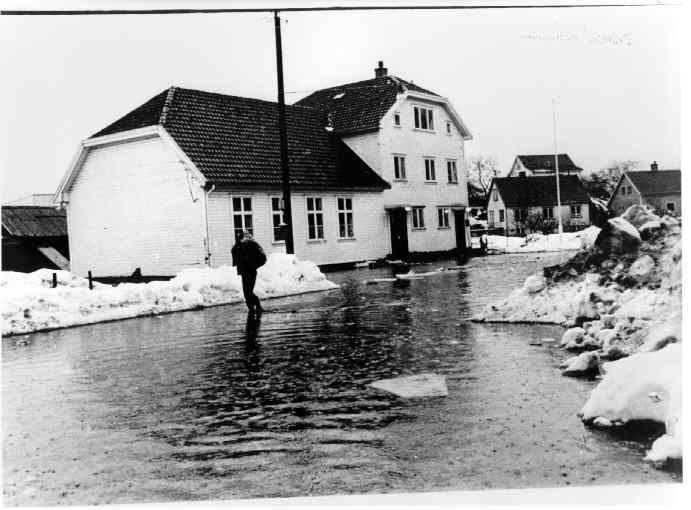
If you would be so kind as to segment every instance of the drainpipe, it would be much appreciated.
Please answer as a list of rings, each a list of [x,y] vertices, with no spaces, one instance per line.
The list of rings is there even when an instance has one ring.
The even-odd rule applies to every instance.
[[[204,192],[204,219],[206,236],[205,240],[206,248],[206,263],[208,267],[211,267],[210,237],[209,234],[208,209],[208,201],[210,193],[215,190],[215,184],[210,187],[210,189]]]

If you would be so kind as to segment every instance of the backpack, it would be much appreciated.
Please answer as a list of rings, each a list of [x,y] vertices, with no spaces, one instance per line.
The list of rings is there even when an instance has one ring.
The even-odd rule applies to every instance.
[[[262,248],[257,242],[252,242],[255,251],[253,259],[255,269],[257,269],[265,264],[267,260],[266,254]]]

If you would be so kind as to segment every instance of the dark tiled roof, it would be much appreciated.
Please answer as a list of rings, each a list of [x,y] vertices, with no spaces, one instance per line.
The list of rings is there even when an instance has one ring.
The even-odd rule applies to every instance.
[[[625,174],[643,196],[676,193],[681,193],[681,170],[659,170],[657,171],[636,171],[626,172]]]
[[[530,170],[550,169],[554,170],[555,165],[554,158],[554,154],[548,155],[521,155],[517,156],[526,168]],[[558,157],[559,169],[560,173],[577,172],[583,171],[581,167],[576,166],[568,155],[569,154],[559,154]]]
[[[46,237],[67,236],[66,214],[64,210],[58,210],[54,207],[38,206],[3,206],[1,214],[2,218],[2,227],[10,235],[17,237]]]
[[[225,185],[281,186],[280,149],[278,126],[278,108],[276,103],[260,100],[180,88],[170,88],[94,135],[99,136],[152,125],[161,124],[181,148],[211,183]],[[289,161],[292,186],[308,188],[346,188],[385,189],[390,185],[382,179],[336,135],[326,130],[327,120],[324,112],[310,108],[287,105],[286,112],[288,129]]]
[[[499,191],[506,207],[556,206],[557,204],[555,176],[535,176],[533,177],[511,177],[495,178],[492,183]],[[573,175],[560,175],[560,196],[562,204],[589,203],[589,197],[577,176]],[[488,200],[492,200],[491,193]]]
[[[397,94],[402,93],[407,89],[438,96],[438,94],[417,86],[412,83],[394,76],[384,76],[368,80],[341,85],[319,90],[298,101],[296,105],[305,106],[320,109],[330,114],[335,132],[344,133],[372,130],[379,128],[379,121],[395,102]]]

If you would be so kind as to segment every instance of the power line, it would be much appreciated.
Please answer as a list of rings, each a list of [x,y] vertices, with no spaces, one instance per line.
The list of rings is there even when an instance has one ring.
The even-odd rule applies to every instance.
[[[277,6],[273,8],[193,8],[161,9],[115,9],[93,10],[88,9],[78,10],[0,10],[0,15],[28,16],[59,15],[140,15],[209,14],[234,13],[305,12],[348,11],[367,11],[384,10],[388,11],[417,10],[493,10],[526,9],[570,8],[642,7],[677,6],[681,3],[665,3],[633,2],[631,3],[594,3],[586,4],[580,3],[536,4],[520,4],[468,5],[412,5],[408,6],[394,5],[364,6],[334,6],[312,7],[283,7]]]

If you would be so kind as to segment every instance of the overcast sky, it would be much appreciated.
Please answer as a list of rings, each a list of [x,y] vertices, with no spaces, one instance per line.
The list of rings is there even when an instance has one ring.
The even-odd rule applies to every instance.
[[[663,6],[636,8],[471,11],[319,13],[285,13],[283,28],[285,82],[289,104],[315,89],[372,77],[377,60],[383,60],[389,72],[448,97],[475,137],[467,145],[467,155],[495,155],[505,172],[517,153],[552,153],[552,98],[556,100],[559,152],[568,152],[576,164],[587,169],[600,168],[614,160],[633,159],[646,166],[655,158],[662,168],[680,167],[680,99],[679,52],[676,24],[680,8]],[[2,202],[28,194],[54,192],[81,139],[85,138],[170,85],[275,100],[276,86],[273,22],[270,14],[224,14],[216,15],[49,17],[0,17],[0,112]],[[138,2],[162,8],[175,2]]]

